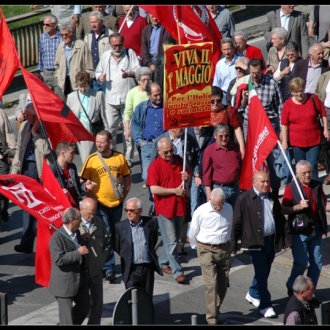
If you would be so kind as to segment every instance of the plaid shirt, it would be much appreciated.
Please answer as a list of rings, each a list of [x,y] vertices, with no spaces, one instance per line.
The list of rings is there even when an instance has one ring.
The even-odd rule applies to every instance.
[[[258,85],[254,85],[255,90],[269,118],[270,119],[278,117],[280,121],[283,104],[283,98],[281,93],[277,82],[269,75],[263,74],[262,80]],[[249,105],[247,104],[243,115],[244,119],[248,120]]]
[[[43,71],[44,69],[49,70],[54,70],[55,55],[58,47],[62,40],[62,38],[60,34],[60,31],[57,31],[54,37],[50,38],[48,33],[43,33],[40,38],[39,43],[39,59],[38,70]]]

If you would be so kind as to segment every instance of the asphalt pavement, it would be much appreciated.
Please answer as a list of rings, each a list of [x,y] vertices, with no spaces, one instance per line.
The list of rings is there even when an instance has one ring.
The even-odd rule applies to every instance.
[[[55,299],[49,294],[48,290],[37,285],[24,288],[21,276],[33,282],[34,272],[34,260],[35,254],[28,255],[13,253],[13,247],[20,240],[21,230],[21,209],[11,203],[9,212],[12,217],[9,222],[1,224],[0,241],[2,248],[0,252],[0,262],[2,269],[0,275],[0,292],[8,293],[8,311],[9,325],[55,325],[58,321],[58,308]],[[230,284],[225,301],[221,309],[221,319],[229,324],[276,325],[282,325],[284,308],[287,300],[285,284],[284,280],[289,276],[292,265],[292,256],[291,251],[282,252],[277,255],[274,261],[269,281],[269,288],[271,292],[275,310],[279,316],[277,319],[266,319],[261,316],[256,309],[244,301],[246,287],[239,288],[244,277],[249,282],[253,275],[253,268],[247,254],[240,251],[232,259],[232,265],[230,275]],[[188,284],[177,284],[170,275],[159,276],[155,273],[155,285],[153,302],[155,309],[155,324],[164,325],[178,325],[191,324],[194,315],[196,315],[198,325],[205,325],[204,284],[196,251],[191,249],[187,243],[185,247],[188,254],[180,258]],[[116,262],[117,280],[111,284],[104,282],[104,307],[101,325],[111,325],[116,304],[126,289],[121,280],[119,259],[116,255]],[[330,238],[323,236],[323,266],[318,286],[317,295],[319,299],[326,301],[330,300]],[[137,155],[135,155],[132,171],[133,188],[128,197],[137,196],[147,203],[147,191],[141,188],[140,166]],[[236,29],[248,29],[252,35],[255,26],[255,36],[259,34],[260,25],[265,24],[266,18],[262,16],[236,25]],[[13,95],[6,95],[6,102],[14,102],[22,90]],[[15,107],[4,110],[11,119],[14,114]],[[323,186],[326,196],[330,197],[330,186]],[[325,177],[326,173],[323,171],[318,173],[321,180]],[[34,298],[38,294],[43,296],[42,302]],[[161,249],[162,242],[159,235],[158,249]],[[330,212],[328,218],[328,233],[330,228]],[[320,309],[317,310],[318,319],[321,320]],[[145,208],[143,214],[147,213],[149,207]],[[121,149],[120,137],[117,142]],[[283,193],[283,185],[280,193]]]

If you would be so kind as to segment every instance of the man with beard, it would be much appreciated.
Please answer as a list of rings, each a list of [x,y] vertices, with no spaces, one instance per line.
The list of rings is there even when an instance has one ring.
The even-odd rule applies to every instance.
[[[129,90],[136,86],[135,77],[135,71],[140,65],[137,56],[133,50],[124,48],[124,36],[119,33],[114,33],[109,36],[110,50],[105,51],[102,55],[95,71],[95,78],[101,83],[105,82],[106,86],[105,94],[106,110],[106,115],[110,132],[113,138],[112,145],[113,150],[116,150],[116,140],[119,122],[125,108],[125,104],[126,96]],[[131,147],[124,139],[124,146],[125,154],[129,156]]]

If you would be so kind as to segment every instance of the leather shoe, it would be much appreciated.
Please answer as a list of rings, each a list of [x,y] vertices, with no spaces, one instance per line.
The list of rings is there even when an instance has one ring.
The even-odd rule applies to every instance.
[[[317,168],[318,166],[318,171],[322,171],[325,170],[325,166],[319,163],[318,162]]]
[[[162,268],[163,273],[170,274],[172,274],[172,269],[169,267],[165,268]]]
[[[116,280],[116,276],[115,276],[114,272],[111,272],[111,270],[108,274],[107,273],[105,278],[107,282],[108,280],[109,282],[114,281]]]
[[[8,211],[3,211],[1,215],[1,220],[4,222],[8,222],[9,218],[9,216]]]
[[[21,245],[15,245],[14,248],[15,251],[18,252],[29,254],[33,253],[33,249],[28,249]]]
[[[148,215],[152,217],[155,216],[155,209],[154,205],[150,205],[152,206],[150,207]]]
[[[323,182],[324,185],[330,185],[330,174],[326,176]]]
[[[185,282],[186,279],[184,275],[180,275],[175,279],[177,283],[181,283]]]

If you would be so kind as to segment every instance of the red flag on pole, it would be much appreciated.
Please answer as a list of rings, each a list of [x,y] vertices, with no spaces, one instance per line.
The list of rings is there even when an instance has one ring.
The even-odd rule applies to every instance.
[[[17,56],[17,52],[16,47],[13,36],[12,36],[7,24],[5,17],[1,8],[0,9],[1,18],[0,25],[0,100],[11,83],[17,71],[19,64],[19,60]]]
[[[243,161],[240,179],[240,189],[245,190],[250,189],[252,185],[252,180],[253,174],[257,171],[259,171],[269,154],[274,148],[277,143],[278,139],[276,132],[275,132],[259,98],[250,80],[249,83],[249,117],[247,135],[245,150],[245,155]]]
[[[192,6],[186,5],[137,5],[140,7],[157,18],[157,19],[162,25],[171,35],[177,41],[181,40],[182,45],[183,44],[205,42],[213,42],[214,44],[213,62],[215,67],[221,56],[221,51],[220,42],[222,38],[221,34],[209,12],[205,5],[196,5]],[[180,32],[180,38],[178,34],[178,29]]]
[[[95,139],[85,128],[79,120],[59,96],[52,91],[39,79],[21,65],[21,68],[25,82],[27,86],[33,102],[38,117],[43,123],[46,129],[53,150],[55,150],[58,143],[64,141],[75,143],[79,141],[95,141]]]
[[[65,204],[65,199],[62,198],[56,199],[47,190],[34,179],[27,176],[16,174],[0,175],[0,194],[5,196],[18,206],[36,218],[38,222],[37,225],[38,230],[36,252],[36,283],[47,287],[49,283],[50,273],[50,256],[48,244],[51,234],[47,235],[53,231],[49,228],[51,224],[58,228],[62,225],[62,214],[66,207],[71,205]],[[52,176],[48,176],[46,181],[52,180]],[[60,191],[65,196],[61,188]]]

